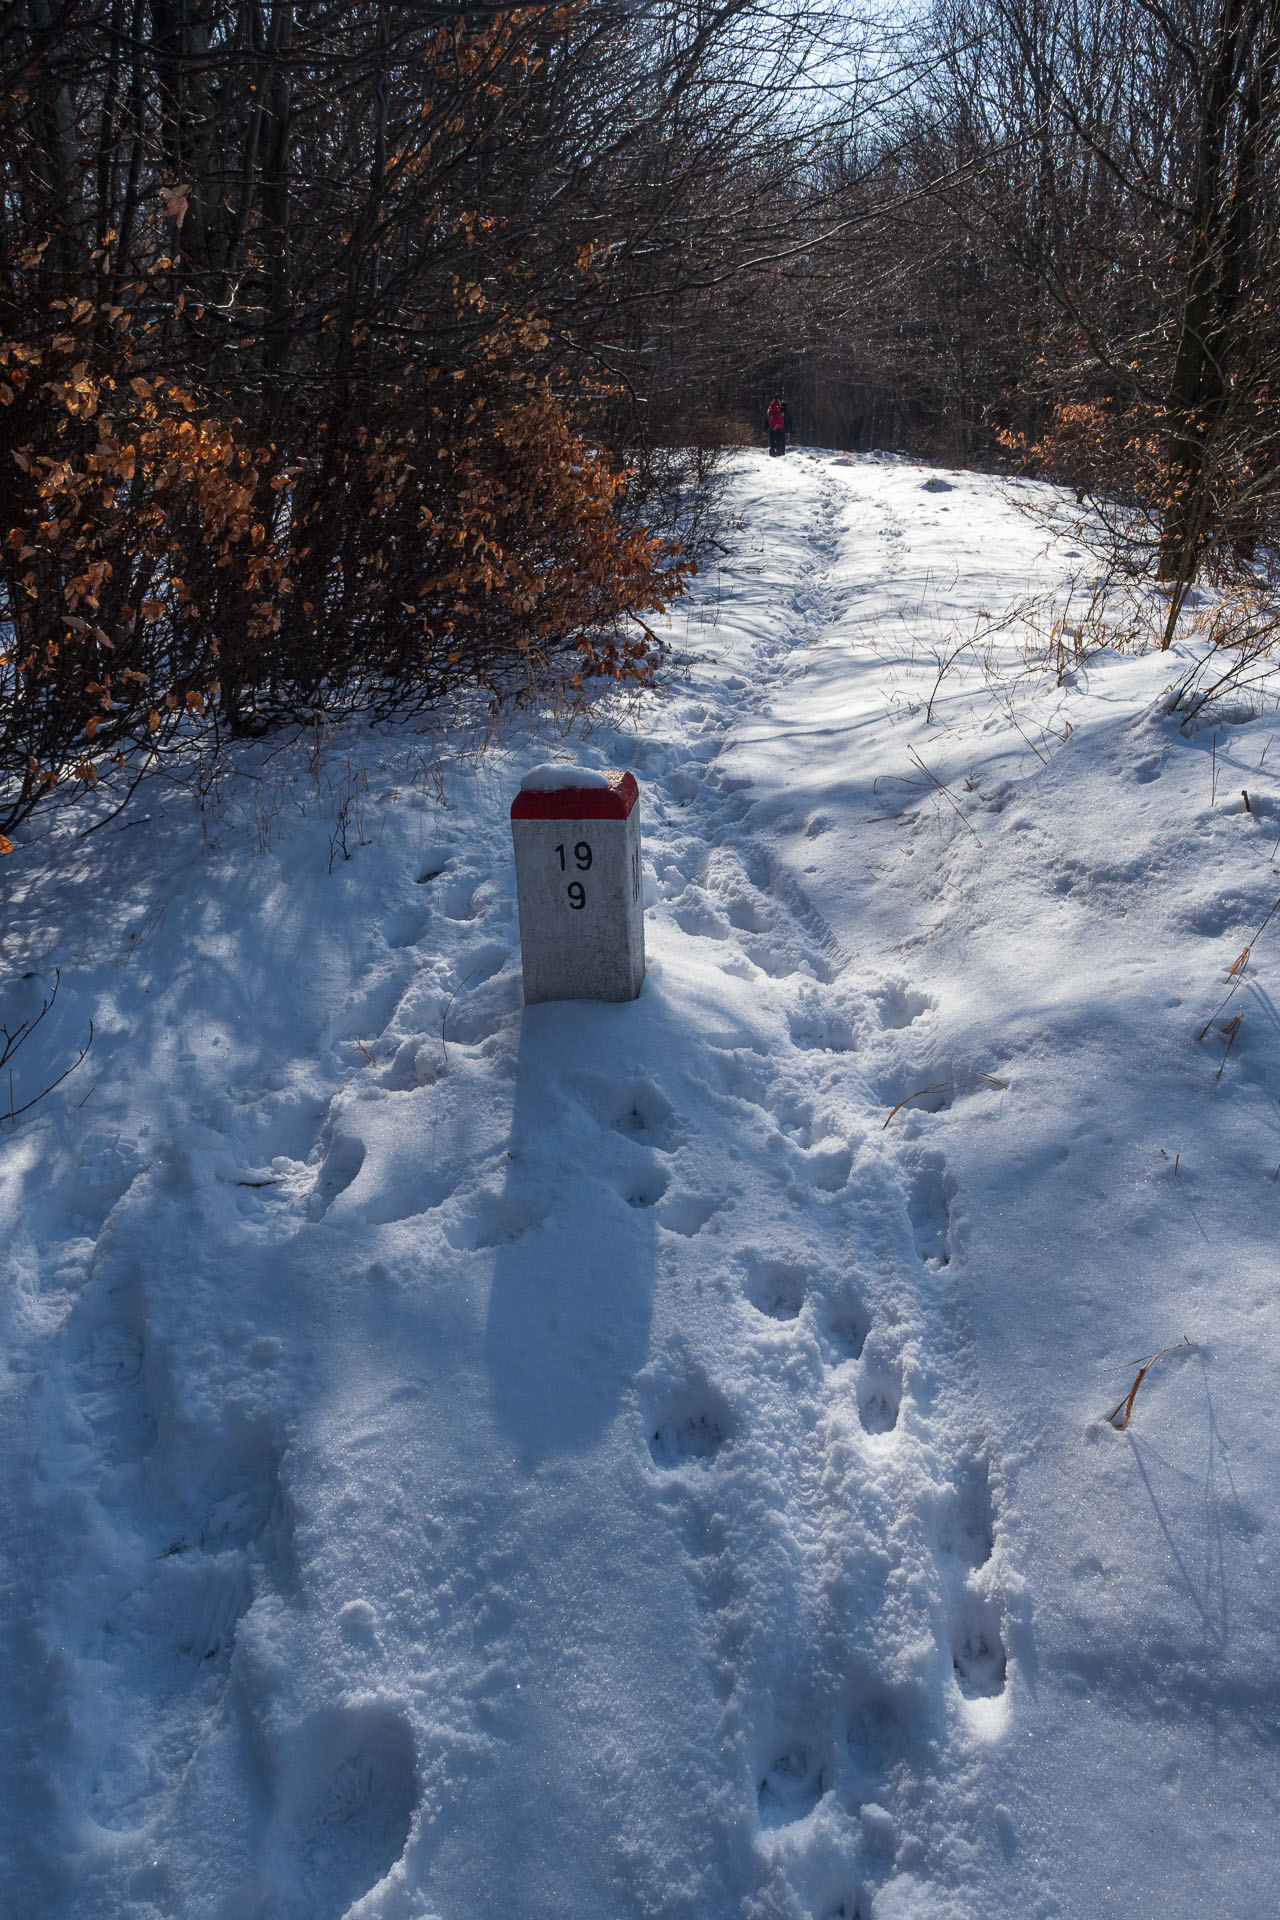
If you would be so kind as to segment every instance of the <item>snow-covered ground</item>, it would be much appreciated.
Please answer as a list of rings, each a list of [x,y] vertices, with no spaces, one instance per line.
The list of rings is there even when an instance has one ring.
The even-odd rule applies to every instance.
[[[1106,652],[1062,676],[1028,670],[1026,629],[1000,616],[1088,562],[1024,509],[1045,493],[883,459],[808,453],[738,461],[732,551],[675,616],[673,638],[706,657],[638,722],[566,738],[532,726],[435,785],[412,742],[350,736],[308,768],[262,751],[213,805],[161,790],[89,840],[31,840],[4,864],[3,1021],[31,1015],[62,968],[57,1006],[14,1065],[19,1104],[96,1032],[86,1063],[0,1139],[3,1293],[0,1909],[6,1916],[340,1920],[1027,1920],[1274,1912],[1280,1733],[1275,1295],[1280,1151],[1280,915],[1260,937],[1230,1007],[1235,1039],[1200,1032],[1277,893],[1280,769],[1272,712],[1183,734],[1158,703],[1178,663]],[[525,770],[554,756],[634,771],[642,791],[649,974],[637,1003],[522,1005],[508,808]],[[1126,1433],[1104,1424],[1143,1356],[1187,1337],[1144,1381]]]

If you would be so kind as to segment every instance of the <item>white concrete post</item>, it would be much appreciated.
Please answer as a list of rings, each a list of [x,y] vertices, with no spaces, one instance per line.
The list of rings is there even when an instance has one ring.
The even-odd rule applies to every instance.
[[[631,773],[597,773],[557,764],[532,769],[511,807],[526,1004],[559,999],[631,1000],[639,995],[645,971],[638,786]]]

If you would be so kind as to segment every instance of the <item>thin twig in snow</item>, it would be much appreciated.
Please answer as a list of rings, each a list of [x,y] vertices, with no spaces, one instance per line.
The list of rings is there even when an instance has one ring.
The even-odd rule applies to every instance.
[[[924,774],[933,787],[945,797],[965,827],[981,845],[980,838],[946,785],[938,780],[916,752],[913,747],[908,750],[911,758]]]

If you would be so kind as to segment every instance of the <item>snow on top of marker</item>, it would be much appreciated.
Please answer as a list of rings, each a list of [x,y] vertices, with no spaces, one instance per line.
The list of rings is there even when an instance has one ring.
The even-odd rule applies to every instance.
[[[524,775],[520,784],[520,791],[596,790],[610,788],[617,778],[616,774],[578,767],[565,762],[552,762],[536,765]]]

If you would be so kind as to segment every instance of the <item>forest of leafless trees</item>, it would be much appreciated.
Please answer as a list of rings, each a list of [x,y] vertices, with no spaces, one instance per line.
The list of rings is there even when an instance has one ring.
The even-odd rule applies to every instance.
[[[769,0],[592,0],[511,9],[411,0],[9,0],[0,19],[0,829],[52,796],[123,785],[190,744],[325,716],[423,714],[463,687],[500,701],[552,678],[649,680],[663,651],[651,623],[697,563],[690,529],[705,449],[755,436],[770,391],[785,393],[799,437],[827,445],[900,447],[949,461],[1018,461],[1124,506],[1130,558],[1183,593],[1201,568],[1267,554],[1277,513],[1277,100],[1280,0],[954,0],[896,18],[825,3],[775,10]]]

